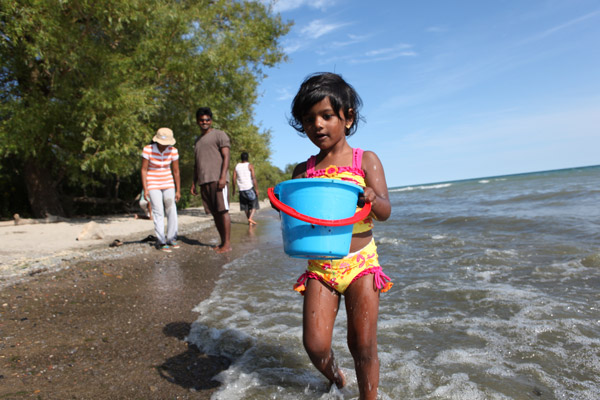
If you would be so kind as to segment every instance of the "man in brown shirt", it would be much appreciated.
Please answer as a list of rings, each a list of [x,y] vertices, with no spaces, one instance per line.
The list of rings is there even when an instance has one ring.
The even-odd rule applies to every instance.
[[[195,158],[194,179],[192,183],[191,192],[194,196],[200,193],[205,207],[213,216],[220,237],[221,243],[215,250],[220,253],[231,251],[230,236],[231,224],[229,212],[228,169],[230,158],[230,140],[227,134],[220,130],[212,128],[212,111],[207,107],[200,107],[196,113],[196,119],[201,131],[201,135],[195,142]],[[199,192],[197,186],[199,184]]]

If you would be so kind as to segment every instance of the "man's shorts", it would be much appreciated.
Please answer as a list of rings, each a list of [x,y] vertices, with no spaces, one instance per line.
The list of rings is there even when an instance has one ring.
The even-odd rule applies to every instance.
[[[200,186],[200,191],[203,203],[212,215],[225,212],[229,210],[228,185],[227,185],[222,189],[218,189],[218,181],[206,183]]]
[[[255,209],[255,210],[259,209],[259,203],[258,198],[253,187],[252,189],[239,191],[239,195],[240,211],[245,211]]]

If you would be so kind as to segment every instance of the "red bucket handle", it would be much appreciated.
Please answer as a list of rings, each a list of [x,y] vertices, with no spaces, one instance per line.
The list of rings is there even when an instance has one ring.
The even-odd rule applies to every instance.
[[[272,188],[268,188],[268,197],[274,207],[292,217],[311,224],[323,226],[344,226],[353,224],[366,218],[369,214],[371,210],[371,203],[365,203],[365,206],[353,216],[348,218],[336,220],[328,220],[311,217],[300,213],[293,208],[280,201],[275,195],[273,186]]]

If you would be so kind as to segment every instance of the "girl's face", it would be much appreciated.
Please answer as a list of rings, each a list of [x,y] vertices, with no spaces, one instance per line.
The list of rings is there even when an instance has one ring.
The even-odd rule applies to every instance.
[[[352,126],[353,118],[345,119],[341,110],[340,115],[336,115],[328,97],[326,97],[314,105],[302,119],[302,124],[305,132],[311,141],[322,150],[332,148],[337,144],[345,140],[346,129]],[[349,113],[352,114],[352,109]]]

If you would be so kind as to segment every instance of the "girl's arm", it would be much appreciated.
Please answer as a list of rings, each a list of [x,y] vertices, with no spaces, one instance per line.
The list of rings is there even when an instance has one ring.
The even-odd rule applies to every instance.
[[[143,158],[142,161],[141,173],[141,177],[143,188],[144,196],[145,200],[149,202],[149,194],[147,188],[147,177],[148,167],[149,161],[145,158]]]
[[[376,154],[370,151],[363,152],[362,168],[365,173],[365,179],[366,187],[364,191],[366,202],[370,202],[372,207],[371,216],[378,221],[384,221],[388,219],[391,213],[391,205],[389,198],[388,190],[383,167],[379,159]]]
[[[178,160],[174,160],[173,162],[172,160],[172,167],[175,185],[176,187],[175,201],[178,202],[181,196],[180,193],[180,175],[179,162]]]

